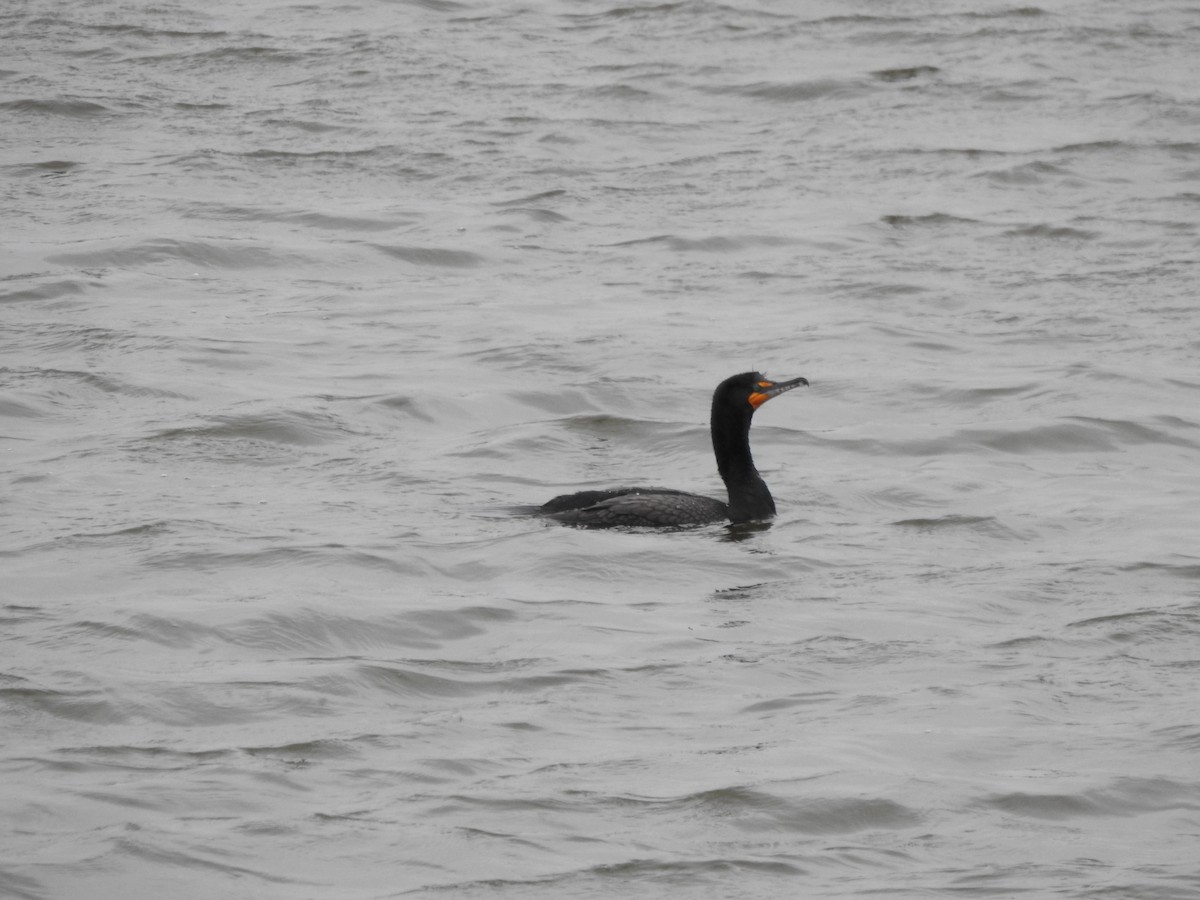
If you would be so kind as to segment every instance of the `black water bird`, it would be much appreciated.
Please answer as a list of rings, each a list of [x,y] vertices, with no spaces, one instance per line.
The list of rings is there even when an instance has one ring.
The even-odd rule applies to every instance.
[[[777,511],[771,493],[754,465],[749,444],[749,432],[754,411],[766,401],[798,386],[810,384],[804,377],[782,382],[771,381],[758,372],[749,372],[730,377],[717,386],[713,396],[711,416],[711,434],[718,470],[727,488],[728,502],[671,489],[652,487],[584,491],[556,497],[537,509],[540,514],[567,525],[594,528],[625,526],[674,527],[699,525],[724,521],[739,523],[770,519]]]

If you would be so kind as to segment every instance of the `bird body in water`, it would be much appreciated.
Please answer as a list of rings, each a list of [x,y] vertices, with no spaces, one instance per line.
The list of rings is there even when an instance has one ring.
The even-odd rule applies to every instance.
[[[711,416],[711,435],[719,472],[727,488],[728,502],[672,489],[652,487],[635,487],[585,491],[556,497],[539,507],[540,514],[564,524],[581,527],[602,528],[623,526],[666,527],[692,526],[724,521],[738,523],[770,519],[775,513],[774,500],[754,464],[749,445],[749,431],[754,411],[768,400],[795,387],[809,385],[805,377],[782,382],[771,381],[757,371],[733,376],[722,382],[714,391]]]

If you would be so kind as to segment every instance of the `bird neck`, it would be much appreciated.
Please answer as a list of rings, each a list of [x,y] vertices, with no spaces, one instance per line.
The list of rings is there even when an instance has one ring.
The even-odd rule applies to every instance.
[[[749,444],[749,433],[753,410],[739,411],[731,415],[729,409],[719,409],[714,405],[711,423],[711,432],[718,470],[727,488],[730,521],[739,522],[769,518],[775,514],[775,505],[770,491],[755,467]]]

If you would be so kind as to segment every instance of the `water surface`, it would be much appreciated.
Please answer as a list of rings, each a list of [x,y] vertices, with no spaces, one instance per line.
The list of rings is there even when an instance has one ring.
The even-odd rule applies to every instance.
[[[1187,5],[1051,2],[1032,5],[829,3],[379,2],[261,7],[217,0],[204,6],[28,3],[0,14],[9,50],[1,66],[0,451],[3,466],[0,688],[0,894],[19,898],[192,897],[1046,897],[1188,898],[1200,895],[1197,676],[1200,671],[1200,377],[1194,293],[1200,200],[1200,11]],[[759,410],[753,446],[781,513],[769,529],[587,534],[508,512],[567,490],[638,482],[720,493],[706,434],[709,394],[724,376],[753,368],[813,382]]]

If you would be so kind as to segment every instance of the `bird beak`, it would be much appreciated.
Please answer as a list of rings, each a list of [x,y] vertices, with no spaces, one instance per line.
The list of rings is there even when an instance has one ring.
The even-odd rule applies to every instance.
[[[759,381],[757,387],[759,389],[749,395],[749,402],[752,408],[756,409],[768,400],[795,387],[810,385],[806,378],[801,377],[785,382]]]

